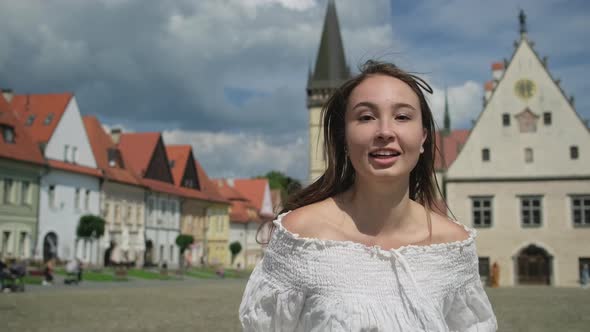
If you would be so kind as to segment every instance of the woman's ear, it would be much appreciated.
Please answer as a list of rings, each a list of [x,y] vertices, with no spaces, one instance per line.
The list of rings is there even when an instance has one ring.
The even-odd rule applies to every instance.
[[[423,146],[428,136],[428,132],[426,128],[423,128],[423,135],[421,145]]]

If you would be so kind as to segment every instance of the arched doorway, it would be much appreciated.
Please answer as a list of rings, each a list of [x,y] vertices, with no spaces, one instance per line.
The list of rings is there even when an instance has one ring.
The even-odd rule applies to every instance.
[[[57,258],[58,248],[58,239],[57,235],[53,232],[49,232],[44,238],[43,245],[43,256],[44,262],[46,262],[53,258]]]
[[[531,244],[521,250],[517,257],[517,278],[518,284],[525,285],[551,285],[552,261],[552,256],[543,248]]]

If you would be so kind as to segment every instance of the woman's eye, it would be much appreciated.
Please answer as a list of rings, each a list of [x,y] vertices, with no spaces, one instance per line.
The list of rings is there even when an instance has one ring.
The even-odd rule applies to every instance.
[[[360,121],[369,121],[373,119],[374,118],[370,115],[361,115],[359,118]]]
[[[395,117],[397,120],[406,121],[411,119],[408,115],[402,114],[400,114]]]

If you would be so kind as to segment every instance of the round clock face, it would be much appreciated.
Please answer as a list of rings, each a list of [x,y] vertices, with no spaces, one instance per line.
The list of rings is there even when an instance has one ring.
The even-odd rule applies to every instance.
[[[516,82],[514,87],[515,91],[515,94],[519,97],[523,99],[528,99],[532,97],[535,93],[536,91],[536,86],[533,81],[532,81],[528,79],[521,79]]]

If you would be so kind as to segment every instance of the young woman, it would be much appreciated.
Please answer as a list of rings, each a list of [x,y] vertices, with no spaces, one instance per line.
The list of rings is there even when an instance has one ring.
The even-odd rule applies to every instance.
[[[317,181],[291,198],[282,214],[273,223],[275,227],[263,258],[253,272],[244,293],[239,313],[244,331],[495,331],[496,319],[479,278],[474,230],[432,212],[437,188],[434,172],[435,143],[433,117],[422,91],[433,92],[422,79],[405,72],[391,64],[369,61],[364,66],[360,74],[343,84],[328,101],[323,111],[324,147],[328,169]]]

